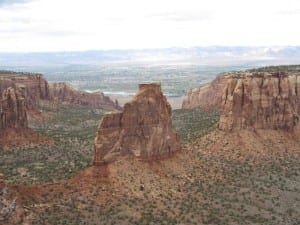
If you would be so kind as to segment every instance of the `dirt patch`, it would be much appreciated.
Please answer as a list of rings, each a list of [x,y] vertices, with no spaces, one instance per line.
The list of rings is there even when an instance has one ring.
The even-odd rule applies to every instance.
[[[42,145],[51,145],[54,143],[52,139],[51,138],[44,135],[38,133],[28,128],[15,129],[11,128],[10,129],[6,129],[6,130],[1,132],[0,137],[0,147],[4,150],[14,149],[17,148],[32,147]]]

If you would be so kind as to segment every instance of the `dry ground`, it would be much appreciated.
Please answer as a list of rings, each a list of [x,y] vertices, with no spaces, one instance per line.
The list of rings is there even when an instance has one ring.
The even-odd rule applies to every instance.
[[[264,224],[293,225],[300,224],[300,142],[299,135],[280,131],[244,131],[227,133],[220,131],[213,125],[217,115],[198,111],[174,111],[174,125],[184,138],[182,151],[167,159],[146,162],[131,158],[122,158],[111,164],[94,168],[89,164],[81,164],[81,158],[84,162],[91,157],[91,143],[95,126],[82,120],[94,121],[100,116],[94,110],[91,115],[81,109],[77,112],[67,112],[70,118],[66,118],[63,127],[60,123],[61,117],[39,129],[54,138],[58,149],[41,150],[35,153],[32,149],[28,155],[17,150],[10,155],[6,153],[2,156],[14,167],[2,166],[10,183],[10,192],[18,198],[18,220],[7,221],[3,224],[106,224],[202,224]],[[14,171],[21,163],[22,167],[26,167],[28,174],[34,174],[37,179],[31,184],[32,176],[14,175]],[[35,159],[34,166],[25,166],[31,155]],[[25,161],[14,161],[12,157],[25,157]],[[189,137],[188,133],[194,133],[193,138]],[[62,149],[57,145],[64,142]],[[85,136],[89,141],[79,138]],[[73,169],[70,174],[68,168]],[[45,180],[43,176],[50,177]],[[64,116],[66,111],[61,111]],[[80,118],[75,124],[76,118]]]
[[[144,162],[129,158],[123,158],[109,165],[98,167],[88,167],[70,179],[53,184],[47,184],[31,186],[19,186],[15,187],[18,191],[27,210],[25,220],[33,224],[293,224],[299,224],[300,212],[300,142],[283,132],[269,131],[260,131],[256,132],[248,131],[227,134],[221,131],[216,130],[197,140],[170,158],[158,161]]]

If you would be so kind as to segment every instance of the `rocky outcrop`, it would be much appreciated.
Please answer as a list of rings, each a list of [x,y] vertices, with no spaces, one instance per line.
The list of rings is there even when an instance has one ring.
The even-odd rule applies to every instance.
[[[189,91],[183,101],[182,106],[183,109],[189,109],[200,108],[204,110],[214,110],[219,109],[221,108],[222,98],[222,91],[225,87],[227,83],[228,76],[225,74],[219,74],[212,82],[190,90]]]
[[[162,93],[160,84],[156,83],[151,83],[149,84],[140,84],[138,92],[132,100],[124,105],[123,112],[106,113],[100,122],[94,143],[94,151],[93,164],[97,165],[113,161],[119,156],[131,155],[143,159],[149,159],[170,154],[180,149],[180,142],[178,134],[172,129],[171,108],[166,98]]]
[[[58,107],[63,104],[74,105],[79,105],[96,108],[100,108],[110,110],[120,109],[120,106],[112,101],[101,92],[95,93],[86,93],[75,89],[63,83],[54,84],[50,86],[45,78],[41,74],[19,73],[4,71],[0,71],[0,149],[8,149],[12,147],[26,146],[28,145],[33,146],[41,144],[50,144],[54,142],[51,139],[39,134],[28,128],[28,122],[27,115],[34,119],[36,115],[42,114],[38,111],[37,107],[43,105],[50,106],[54,105]]]
[[[107,110],[120,110],[121,108],[117,103],[113,101],[108,97],[106,96],[101,92],[100,91],[91,93],[86,92],[78,90],[73,87],[72,86],[65,83],[54,83],[50,84],[50,89],[55,102],[57,102],[61,104],[67,104],[76,105],[87,106],[97,108],[103,108]]]
[[[46,100],[51,101],[52,97],[49,89],[49,85],[46,79],[40,74],[21,73],[7,72],[1,72],[0,75],[0,93],[3,93],[4,90],[10,87],[16,89],[22,88],[23,89],[23,93],[25,100],[25,104],[27,109],[32,109],[36,106],[35,105],[39,103],[39,101]]]
[[[0,103],[0,131],[9,128],[27,128],[28,124],[27,118],[27,114],[25,102],[25,90],[22,86],[15,89],[11,87],[8,88],[3,91],[2,96]]]
[[[0,190],[2,190],[4,188],[5,184],[4,180],[4,176],[1,172],[0,174]]]
[[[34,108],[38,101],[42,99],[51,99],[46,81],[39,75],[24,75],[17,76],[13,73],[8,76],[0,73],[0,150],[12,148],[10,147],[29,146],[27,145],[34,146],[41,144],[51,144],[53,141],[49,138],[39,134],[28,128],[28,111]],[[33,95],[35,91],[37,95]]]
[[[223,130],[236,130],[249,128],[252,129],[279,129],[290,130],[296,127],[299,122],[300,110],[300,74],[291,74],[280,72],[273,73],[263,72],[249,73],[251,72],[242,72],[229,74],[228,81],[223,93],[222,102],[222,111],[219,124],[219,128]]]
[[[51,105],[55,104],[56,106],[65,105],[79,105],[86,106],[94,108],[102,108],[106,110],[121,109],[119,105],[101,92],[90,93],[86,92],[80,91],[65,83],[57,83],[49,84],[42,74],[23,73],[19,73],[4,71],[0,71],[0,95],[6,89],[10,87],[16,89],[20,87],[24,88],[24,95],[26,108],[30,110],[35,109],[36,106],[42,103],[46,105]]]

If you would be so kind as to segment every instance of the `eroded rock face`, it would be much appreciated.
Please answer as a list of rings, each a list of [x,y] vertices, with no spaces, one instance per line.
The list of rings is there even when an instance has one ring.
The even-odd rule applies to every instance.
[[[228,80],[227,86],[224,90],[222,100],[222,112],[219,124],[219,128],[223,130],[230,130],[250,128],[259,129],[282,129],[289,130],[294,128],[299,123],[300,103],[300,74],[274,73],[245,73],[239,73],[231,74]]]
[[[75,105],[79,105],[98,108],[102,108],[107,110],[120,109],[122,108],[119,105],[106,96],[101,92],[90,93],[77,90],[71,86],[65,83],[57,83],[49,84],[42,74],[22,73],[9,72],[5,71],[0,71],[0,95],[6,89],[10,87],[16,89],[19,87],[23,87],[24,91],[24,95],[26,108],[30,110],[35,109],[35,106],[41,103],[47,105],[51,105],[55,104],[58,106],[62,104]]]
[[[11,72],[7,74],[2,72],[0,75],[0,93],[3,93],[4,90],[10,87],[16,89],[22,87],[24,92],[24,96],[27,109],[33,109],[38,102],[42,100],[46,100],[51,101],[52,99],[49,88],[49,85],[46,79],[40,74],[31,74],[13,73]]]
[[[211,82],[207,84],[201,86],[197,88],[191,89],[187,94],[187,95],[183,101],[182,106],[183,109],[189,109],[200,108],[206,110],[213,110],[220,109],[222,104],[222,96],[223,90],[225,87],[227,83],[228,76],[224,73],[219,75]]]
[[[34,108],[37,103],[41,98],[45,99],[49,98],[49,95],[47,86],[40,86],[41,83],[45,84],[39,76],[28,75],[19,77],[15,77],[13,72],[9,77],[0,73],[0,150],[7,149],[14,147],[43,144],[48,144],[52,143],[52,140],[39,134],[28,128],[28,118],[27,116],[29,111]],[[31,79],[35,80],[31,83],[27,80],[32,80]],[[36,95],[33,94],[36,90]],[[18,82],[21,80],[25,82]]]
[[[77,105],[81,105],[89,107],[95,107],[109,110],[120,109],[120,106],[112,101],[101,93],[91,93],[91,94],[79,91],[65,84],[55,84],[50,86],[45,78],[41,74],[19,73],[4,71],[0,71],[0,147],[7,149],[11,147],[39,144],[51,144],[52,140],[39,134],[28,128],[28,122],[27,115],[33,118],[35,114],[40,113],[37,108],[37,106],[51,106],[58,107],[62,104]]]
[[[26,105],[25,100],[25,90],[23,87],[19,87],[16,89],[9,87],[3,91],[2,96],[0,103],[0,130],[3,130],[9,128],[27,128],[28,124],[27,117]]]
[[[148,159],[170,154],[180,149],[180,142],[178,134],[172,129],[171,108],[166,98],[162,93],[160,84],[154,83],[148,84],[140,84],[138,92],[132,100],[124,105],[123,112],[106,113],[100,122],[94,144],[94,151],[93,164],[97,165],[113,161],[119,156],[130,155],[144,159]]]
[[[4,176],[1,172],[0,174],[0,190],[2,190],[4,188],[5,184],[4,180]]]
[[[120,110],[121,108],[117,103],[113,101],[108,97],[106,96],[101,92],[100,91],[91,93],[80,91],[69,85],[65,83],[54,83],[50,84],[50,89],[53,97],[56,102],[63,104],[79,105],[99,108],[103,108],[109,110],[111,110],[115,109]]]

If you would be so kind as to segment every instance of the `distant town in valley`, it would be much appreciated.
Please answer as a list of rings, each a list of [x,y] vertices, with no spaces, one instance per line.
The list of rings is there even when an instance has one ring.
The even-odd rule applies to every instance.
[[[178,48],[156,49],[126,50],[91,51],[75,52],[21,53],[0,53],[0,69],[24,72],[35,72],[44,74],[49,82],[65,82],[69,83],[80,90],[91,92],[99,90],[107,95],[123,104],[136,93],[137,85],[142,82],[153,81],[157,81],[162,83],[162,88],[174,108],[180,108],[183,97],[189,89],[193,88],[206,83],[214,79],[215,75],[222,72],[245,70],[270,65],[276,65],[295,64],[300,61],[300,47],[228,47],[214,46],[212,47]]]

